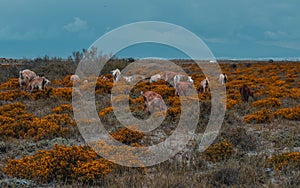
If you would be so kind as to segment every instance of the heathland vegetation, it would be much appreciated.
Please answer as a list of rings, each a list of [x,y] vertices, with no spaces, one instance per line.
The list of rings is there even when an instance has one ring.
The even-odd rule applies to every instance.
[[[80,54],[74,54],[67,60],[46,57],[29,60],[9,60],[2,59],[0,65],[0,187],[21,186],[25,187],[44,186],[64,186],[79,187],[86,186],[121,187],[224,187],[228,186],[241,187],[297,187],[300,183],[300,74],[300,62],[219,61],[222,71],[228,75],[228,81],[226,85],[226,114],[219,134],[212,145],[202,153],[197,150],[197,140],[191,140],[185,149],[166,161],[151,167],[130,168],[115,164],[98,155],[93,149],[87,146],[79,131],[73,116],[72,97],[73,85],[69,77],[74,74],[80,58]],[[143,133],[123,127],[116,117],[113,111],[110,94],[113,86],[113,79],[109,71],[117,68],[121,70],[132,62],[126,59],[111,58],[101,71],[100,75],[105,75],[105,79],[98,77],[95,88],[97,113],[100,119],[112,137],[125,144],[136,147],[147,146],[161,142],[171,135],[176,128],[181,114],[180,99],[175,94],[174,88],[168,85],[164,81],[152,82],[144,81],[138,82],[129,92],[129,103],[132,114],[138,118],[145,119],[150,116],[144,109],[144,98],[140,95],[141,91],[154,91],[162,96],[168,108],[166,117],[159,127],[148,133]],[[29,69],[48,78],[52,82],[43,90],[29,92],[20,90],[18,81],[19,71],[25,69]],[[209,118],[211,107],[210,101],[211,97],[209,92],[204,92],[192,97],[200,102],[200,113],[196,133],[203,133]],[[184,60],[174,60],[194,81],[194,85],[197,89],[200,83],[205,77],[200,68],[192,61]],[[247,102],[242,102],[239,89],[245,83],[254,91],[254,97]],[[128,83],[121,81],[119,88],[115,88],[119,95],[115,100],[128,102],[126,95],[122,92],[127,87],[131,87]],[[90,82],[84,82],[82,78],[78,83],[80,91],[90,87]],[[101,143],[101,148],[109,153],[113,150],[104,143]],[[135,156],[124,156],[120,154],[121,160],[135,160]],[[76,92],[73,97],[81,97]],[[150,71],[143,69],[138,72]]]

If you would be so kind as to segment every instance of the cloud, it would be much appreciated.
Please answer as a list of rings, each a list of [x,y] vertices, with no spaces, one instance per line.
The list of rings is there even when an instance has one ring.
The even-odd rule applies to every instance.
[[[234,43],[237,42],[227,38],[220,38],[214,37],[216,38],[203,38],[204,41],[212,43],[226,44],[230,43]]]
[[[278,31],[275,32],[271,31],[265,31],[264,34],[267,38],[272,39],[278,39],[283,38],[287,36],[287,33],[286,32]]]
[[[283,48],[286,48],[294,50],[300,50],[300,40],[290,41],[287,40],[283,41],[260,41],[256,43],[265,45],[274,46],[275,46]]]
[[[64,25],[64,29],[70,32],[77,32],[88,29],[88,25],[87,21],[81,19],[77,17],[75,17],[73,21],[74,22],[72,22],[68,24]]]
[[[56,32],[52,29],[45,30],[38,28],[40,29],[34,28],[28,28],[30,29],[23,28],[23,30],[19,29],[15,27],[7,26],[0,28],[0,40],[13,40],[17,41],[32,40],[37,40],[42,39],[53,38],[56,34]]]

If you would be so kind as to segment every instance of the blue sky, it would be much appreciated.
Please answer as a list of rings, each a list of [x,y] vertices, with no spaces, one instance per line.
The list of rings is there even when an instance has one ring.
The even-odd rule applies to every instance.
[[[42,57],[47,54],[51,57],[68,57],[74,51],[87,48],[102,35],[117,27],[139,21],[163,21],[179,25],[193,32],[203,40],[217,58],[223,57],[232,58],[267,58],[271,57],[284,58],[300,57],[300,1],[296,0],[225,0],[192,0],[188,1],[176,0],[143,0],[65,0],[0,0],[1,5],[0,18],[0,57],[29,58]],[[176,57],[182,54],[156,45],[143,46],[128,49],[118,55],[137,57],[156,56]]]

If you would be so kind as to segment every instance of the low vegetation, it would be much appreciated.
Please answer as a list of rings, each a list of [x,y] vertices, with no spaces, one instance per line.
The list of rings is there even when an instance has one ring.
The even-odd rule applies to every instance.
[[[140,81],[134,86],[122,81],[114,88],[114,92],[119,95],[110,100],[113,84],[110,71],[116,68],[122,69],[131,63],[123,59],[112,59],[103,68],[101,75],[105,75],[107,79],[98,77],[95,85],[91,84],[91,78],[85,78],[88,82],[81,80],[76,83],[70,82],[70,75],[74,74],[78,62],[70,60],[52,59],[39,59],[21,62],[15,61],[0,69],[0,187],[29,186],[90,186],[113,187],[262,187],[294,187],[299,183],[300,145],[299,128],[300,114],[300,64],[295,62],[247,62],[224,61],[220,64],[222,71],[228,75],[228,82],[226,86],[226,112],[222,127],[215,141],[203,153],[198,150],[199,140],[193,139],[187,144],[186,148],[167,161],[150,167],[131,168],[115,164],[114,161],[126,161],[134,166],[141,163],[136,154],[135,148],[141,148],[162,142],[176,130],[182,111],[180,97],[176,96],[174,88],[161,81],[150,83],[146,81]],[[107,144],[105,140],[100,140],[92,145],[85,143],[76,124],[73,113],[72,98],[81,98],[81,93],[72,92],[74,83],[82,93],[91,89],[95,89],[96,107],[97,113],[101,121],[112,138],[123,144],[120,151],[126,150],[132,154],[126,156],[121,152],[109,161],[97,152],[101,150],[105,155],[109,155],[116,151],[114,147]],[[150,114],[145,111],[144,100],[139,93],[149,90],[159,93],[168,107],[166,116],[158,127],[149,132],[144,133],[136,130],[137,125],[129,125],[123,126],[115,116],[112,102],[120,104],[128,103],[133,117],[146,120]],[[27,68],[45,75],[51,80],[51,84],[44,90],[30,93],[19,89],[18,71]],[[210,93],[206,92],[193,96],[189,96],[190,103],[200,101],[200,113],[196,133],[203,134],[209,119],[211,107],[210,103],[211,99]],[[194,79],[194,86],[198,89],[200,81],[205,77],[199,67],[194,63],[183,60],[173,60],[179,65]],[[250,98],[249,102],[242,102],[239,89],[244,83],[254,90],[254,98]],[[146,68],[141,69],[136,72],[152,72]],[[85,123],[94,123],[93,119],[87,119]],[[126,146],[131,146],[130,152]],[[162,115],[157,112],[155,116]]]

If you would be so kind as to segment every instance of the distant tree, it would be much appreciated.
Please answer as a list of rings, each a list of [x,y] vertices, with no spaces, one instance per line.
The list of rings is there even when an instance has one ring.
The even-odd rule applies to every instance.
[[[50,59],[48,55],[45,55],[43,59],[45,61],[49,61],[49,59]]]
[[[75,51],[71,54],[73,54],[73,56],[75,63],[79,63],[83,56],[83,55],[84,54],[79,51]]]

